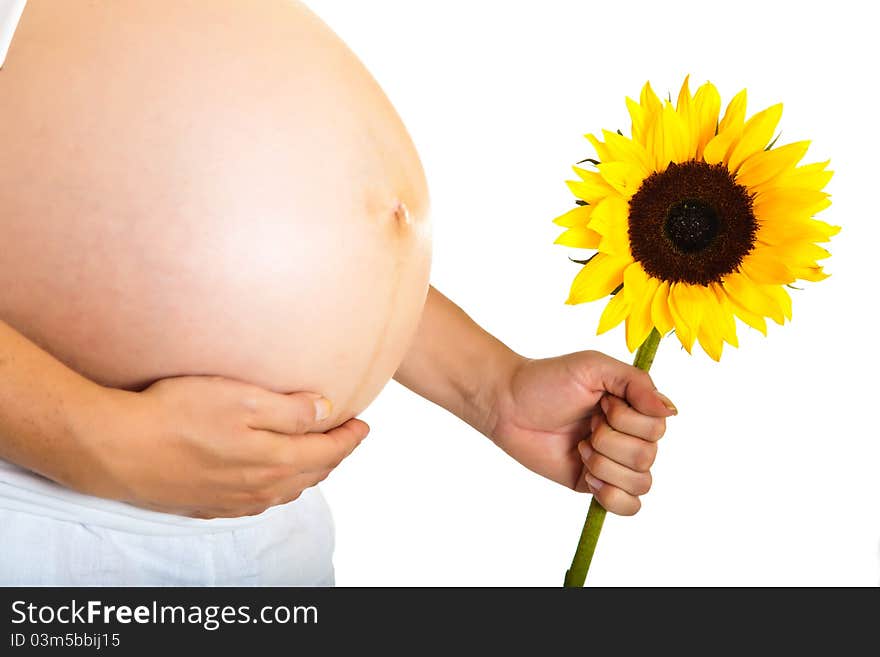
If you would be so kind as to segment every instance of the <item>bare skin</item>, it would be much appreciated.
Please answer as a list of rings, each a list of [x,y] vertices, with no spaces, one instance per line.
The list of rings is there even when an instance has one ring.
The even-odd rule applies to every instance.
[[[0,322],[0,457],[82,492],[170,513],[205,518],[251,515],[295,498],[306,488],[324,479],[365,437],[370,427],[355,418],[323,434],[317,431],[315,393],[280,394],[221,377],[181,377],[159,381],[140,393],[102,387],[79,375]],[[444,295],[431,287],[414,341],[394,377],[398,382],[461,418],[530,470],[580,492],[592,492],[610,512],[622,515],[636,514],[651,485],[650,469],[668,416],[675,414],[670,402],[655,389],[648,374],[598,352],[586,351],[540,360],[521,357],[485,331]]]
[[[331,430],[315,429],[332,410],[324,399],[313,393],[278,394],[246,383],[215,377],[183,377],[161,380],[138,394],[99,386],[69,368],[0,321],[0,457],[76,491],[168,513],[201,518],[232,517],[258,514],[270,506],[296,499],[302,491],[320,481],[365,438],[370,427],[354,418]]]

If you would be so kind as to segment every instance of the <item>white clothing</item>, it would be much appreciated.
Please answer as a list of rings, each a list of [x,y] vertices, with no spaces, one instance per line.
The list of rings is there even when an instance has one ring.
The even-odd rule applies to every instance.
[[[77,493],[35,474],[0,460],[0,586],[334,586],[332,558],[335,530],[328,505],[317,486],[306,490],[296,501],[269,509],[258,516],[229,519],[200,520],[145,510],[130,505]]]

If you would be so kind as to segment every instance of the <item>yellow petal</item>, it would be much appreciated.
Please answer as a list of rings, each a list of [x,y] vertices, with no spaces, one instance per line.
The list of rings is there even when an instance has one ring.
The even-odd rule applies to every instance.
[[[674,328],[674,321],[670,312],[668,300],[669,292],[669,284],[666,280],[659,283],[653,299],[651,309],[651,316],[654,325],[661,334],[664,335]]]
[[[603,237],[591,229],[584,227],[574,227],[564,232],[555,240],[554,244],[575,248],[588,249],[594,249],[598,248],[602,238]]]
[[[628,203],[618,195],[614,195],[602,199],[593,209],[590,220],[589,227],[604,236],[623,230],[624,234],[628,234]]]
[[[772,106],[754,115],[745,123],[741,137],[732,152],[728,162],[729,171],[735,172],[746,158],[764,149],[772,138],[781,117],[783,107],[781,103]]]
[[[818,260],[830,257],[831,253],[825,249],[810,242],[789,242],[781,244],[771,245],[764,244],[759,242],[753,252],[760,252],[761,257],[768,258],[782,262],[790,269],[816,266]]]
[[[647,127],[647,151],[654,155],[653,164],[654,170],[660,172],[665,171],[670,162],[680,163],[689,159],[688,149],[687,128],[670,103],[667,102],[657,116],[656,120]]]
[[[748,157],[741,165],[736,175],[736,181],[746,187],[753,188],[772,180],[786,171],[794,168],[805,155],[810,145],[810,141],[800,141],[767,151],[761,150]]]
[[[569,228],[577,226],[584,226],[588,223],[592,210],[592,206],[578,206],[553,219],[553,223],[563,227]]]
[[[747,92],[744,88],[731,100],[726,109],[725,114],[718,127],[718,133],[732,129],[741,130],[744,124],[747,104]]]
[[[718,127],[717,133],[707,144],[704,150],[704,160],[710,164],[726,164],[729,156],[742,134],[744,123],[746,104],[746,91],[743,90],[732,99],[727,108],[724,117]]]
[[[603,162],[597,167],[605,181],[626,199],[630,198],[639,188],[645,176],[640,165],[631,162],[618,161],[612,162]]]
[[[825,273],[822,266],[814,266],[816,267],[797,268],[792,271],[799,279],[814,282],[818,282],[827,279],[830,275]]]
[[[770,318],[778,324],[784,324],[784,312],[775,299],[766,294],[762,286],[755,283],[745,274],[741,272],[736,272],[724,277],[724,288],[729,298],[737,305],[751,313]],[[739,315],[744,321],[748,321],[743,317]]]
[[[646,82],[642,89],[640,96],[640,105],[650,114],[654,114],[660,111],[661,107],[661,102],[651,87],[649,82]]]
[[[718,299],[710,288],[702,286],[693,286],[692,291],[695,295],[702,310],[702,317],[697,334],[699,342],[704,351],[715,361],[719,361],[722,355],[723,345],[721,334],[720,309]]]
[[[736,332],[736,326],[730,301],[723,289],[722,285],[717,283],[712,283],[709,287],[715,295],[719,305],[717,319],[719,323],[722,338],[734,347],[738,347],[738,340]]]
[[[614,256],[625,257],[632,260],[629,237],[628,206],[622,199],[612,197],[606,200],[603,210],[608,209],[605,215],[605,220],[602,237],[598,247],[601,251]]]
[[[631,132],[633,140],[645,147],[645,132],[646,114],[645,110],[640,104],[628,97],[626,97],[626,103],[631,119]]]
[[[740,265],[740,270],[756,283],[761,284],[786,284],[794,282],[796,278],[785,263],[770,256],[767,252],[765,247],[756,246]]]
[[[575,278],[572,284],[569,297],[565,303],[572,305],[596,300],[609,294],[622,282],[624,270],[631,260],[610,256],[599,252],[581,270]]]
[[[631,306],[622,293],[619,293],[613,296],[606,306],[600,318],[597,335],[604,333],[620,324],[630,312]]]
[[[788,223],[797,219],[807,219],[831,205],[828,193],[811,189],[803,189],[783,187],[767,189],[757,194],[753,202],[753,210],[756,217],[762,224],[774,222]]]
[[[646,277],[643,281],[644,287],[640,296],[632,305],[632,310],[627,318],[626,327],[626,340],[629,351],[634,352],[645,340],[654,328],[651,311],[653,298],[659,283],[657,279]],[[628,272],[636,265],[641,271],[641,264],[634,263],[627,268],[624,274],[624,289],[626,289]],[[636,272],[635,276],[640,277],[644,274],[643,270],[640,274]]]
[[[745,308],[727,293],[726,286],[723,286],[725,296],[733,313],[749,326],[759,331],[766,336],[767,332],[766,322],[763,316]]]
[[[790,296],[787,291],[783,287],[776,285],[766,285],[762,287],[762,291],[773,299],[781,309],[784,317],[791,321],[792,318],[792,304]]]
[[[603,162],[613,160],[605,144],[598,139],[595,135],[591,134],[584,135],[592,144],[597,154],[598,159]]]
[[[675,110],[681,118],[683,124],[686,130],[685,136],[687,144],[688,159],[692,158],[696,152],[699,133],[698,117],[695,111],[694,100],[689,91],[689,74],[685,79],[680,89],[676,104]]]
[[[694,97],[694,116],[696,117],[697,137],[695,156],[698,159],[702,158],[706,144],[714,137],[718,123],[718,117],[720,109],[720,96],[715,86],[707,82],[698,89]]]
[[[814,219],[797,219],[793,220],[760,221],[757,239],[763,243],[773,245],[794,242],[828,242],[831,237],[839,233],[842,228]]]
[[[777,179],[773,181],[776,185],[783,185],[798,188],[820,190],[824,188],[833,176],[833,171],[827,170],[830,161],[811,164],[796,168],[783,174]]]
[[[566,181],[567,186],[576,197],[581,199],[591,205],[595,205],[602,199],[609,195],[614,193],[614,191],[599,173],[581,170],[583,172],[581,181]]]
[[[651,173],[650,157],[644,147],[637,142],[613,132],[603,130],[603,134],[609,157],[605,161],[623,161],[639,166],[641,177],[645,177]]]
[[[728,130],[713,137],[706,145],[703,154],[704,161],[711,165],[726,163],[727,154],[735,142],[739,137],[739,131]]]
[[[670,293],[668,299],[669,309],[674,321],[676,335],[686,350],[690,354],[699,329],[699,325],[702,318],[702,310],[692,289],[695,286],[685,283],[676,282],[671,284]]]

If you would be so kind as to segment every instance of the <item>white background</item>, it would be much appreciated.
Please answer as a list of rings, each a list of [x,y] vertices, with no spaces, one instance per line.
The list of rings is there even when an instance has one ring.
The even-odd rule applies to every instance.
[[[793,292],[794,320],[783,327],[770,323],[768,339],[739,323],[740,349],[727,349],[719,366],[697,348],[690,358],[672,338],[662,342],[651,373],[657,386],[677,403],[681,415],[670,420],[653,473],[655,485],[635,517],[608,516],[587,582],[595,586],[833,586],[876,586],[880,581],[880,521],[877,358],[878,148],[877,37],[865,3],[680,2],[632,3],[549,0],[545,2],[418,0],[310,0],[310,5],[358,54],[395,104],[421,154],[431,188],[434,232],[433,284],[488,330],[521,354],[537,358],[594,348],[630,363],[621,327],[598,338],[594,334],[604,302],[567,307],[564,302],[582,252],[552,244],[561,231],[550,221],[573,205],[564,181],[572,176],[570,165],[593,154],[582,134],[603,128],[630,131],[624,101],[650,79],[659,94],[676,94],[685,74],[692,74],[692,90],[708,79],[718,86],[725,104],[741,87],[749,90],[749,115],[780,100],[785,103],[781,143],[812,138],[806,162],[832,159],[832,207],[819,217],[843,227],[825,264],[832,277]],[[460,420],[392,381],[362,417],[373,427],[369,439],[322,486],[335,512],[337,528],[337,584],[343,586],[559,586],[571,558],[589,499],[533,475]]]

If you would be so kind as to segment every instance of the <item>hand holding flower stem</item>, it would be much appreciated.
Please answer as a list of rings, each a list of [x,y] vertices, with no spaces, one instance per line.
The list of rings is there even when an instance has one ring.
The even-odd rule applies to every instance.
[[[565,576],[564,587],[583,587],[606,515],[606,511],[594,496],[590,504],[588,512],[571,566]],[[633,365],[644,371],[649,371],[654,359],[661,337],[655,327],[639,348],[636,354]]]

